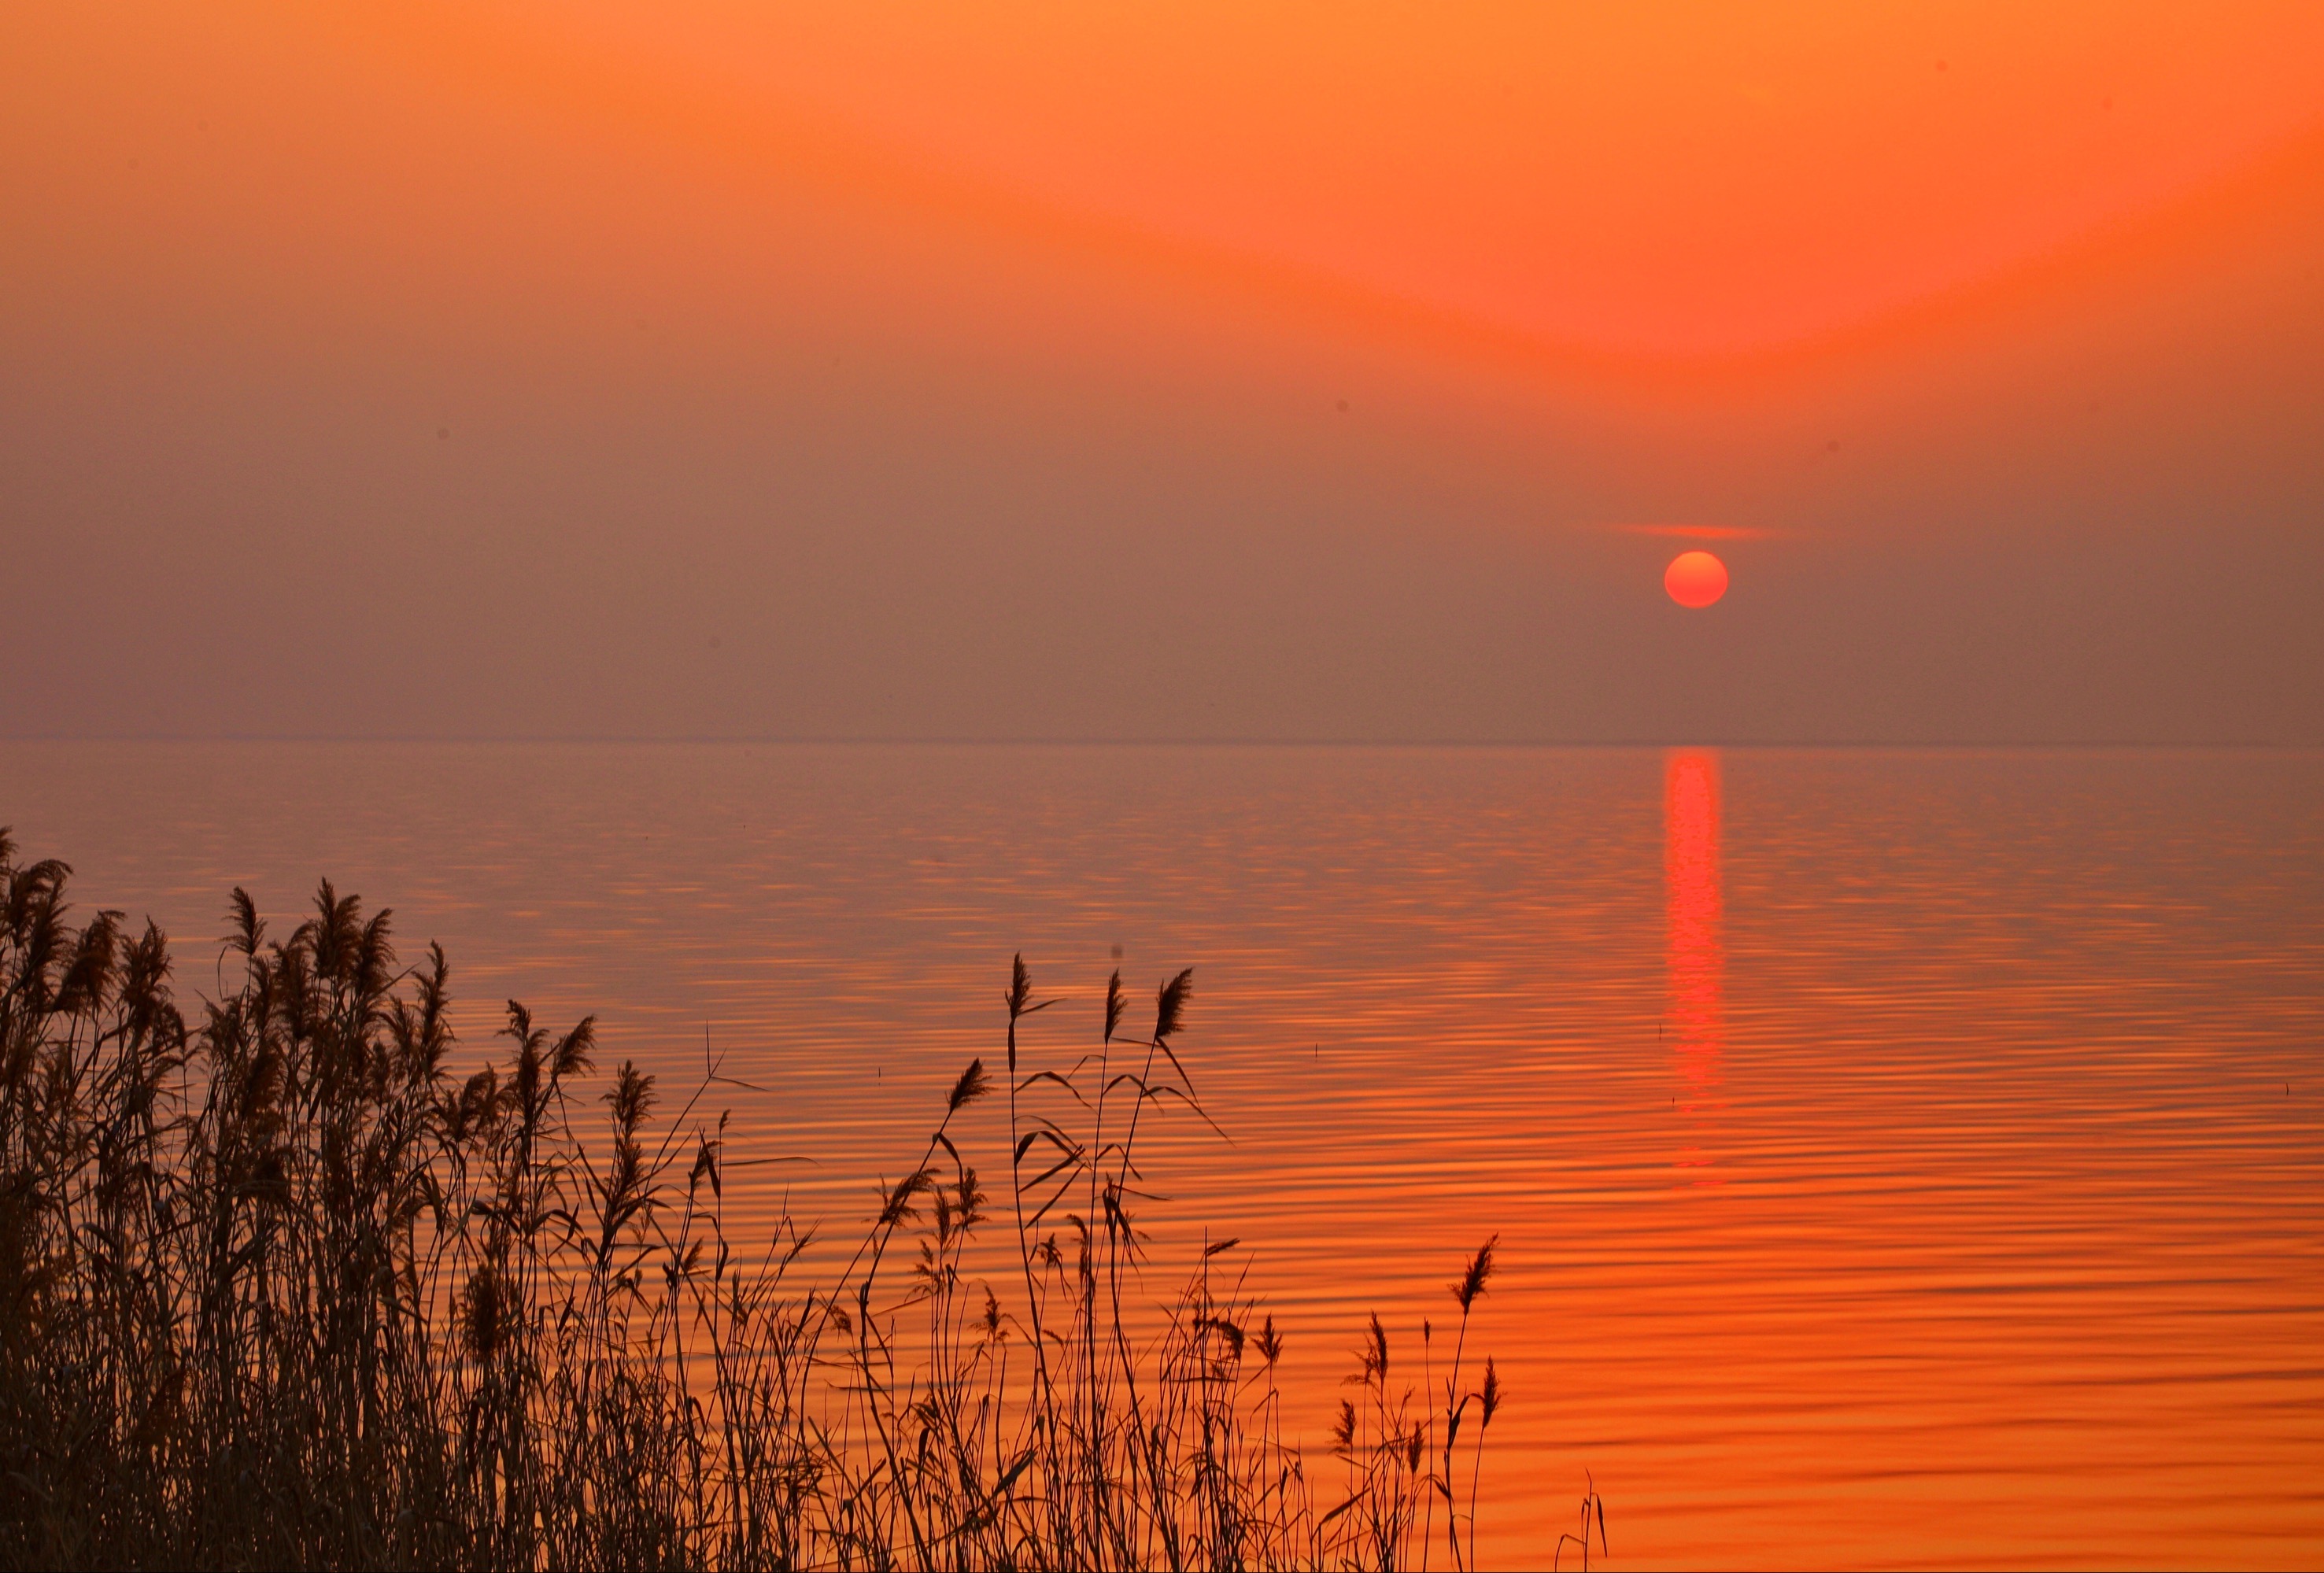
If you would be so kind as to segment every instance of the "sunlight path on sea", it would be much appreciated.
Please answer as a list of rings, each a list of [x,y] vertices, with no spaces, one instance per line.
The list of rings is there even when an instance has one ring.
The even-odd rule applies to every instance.
[[[597,1012],[607,1063],[632,1054],[682,1092],[713,1053],[731,1077],[736,1158],[804,1159],[735,1169],[737,1218],[863,1218],[876,1181],[912,1162],[959,1068],[997,1050],[1010,954],[1022,950],[1045,998],[1027,1053],[1061,1069],[1093,1044],[1106,972],[1118,963],[1141,999],[1181,965],[1197,969],[1183,1054],[1227,1142],[1183,1117],[1163,1122],[1152,1290],[1167,1294],[1206,1237],[1226,1238],[1288,1333],[1295,1416],[1319,1448],[1366,1311],[1379,1308],[1406,1362],[1469,1250],[1497,1232],[1504,1259],[1472,1334],[1511,1385],[1485,1473],[1487,1560],[1535,1560],[1593,1479],[1607,1497],[1616,1564],[2315,1563],[2324,1536],[2324,765],[2317,752],[1920,751],[0,743],[0,814],[29,853],[74,862],[78,900],[156,916],[179,940],[180,989],[208,991],[227,888],[246,883],[279,926],[293,921],[319,874],[394,909],[406,955],[439,938],[451,954],[466,1055],[493,1054],[501,999],[520,997],[552,1023]],[[989,1103],[971,1132],[997,1175],[1007,1140]]]

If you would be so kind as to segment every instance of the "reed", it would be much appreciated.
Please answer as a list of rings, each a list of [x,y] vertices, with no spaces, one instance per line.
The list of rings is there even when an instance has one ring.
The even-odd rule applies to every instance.
[[[836,1272],[808,1272],[809,1230],[785,1216],[764,1240],[740,1240],[725,1216],[725,1124],[692,1101],[659,1122],[656,1081],[627,1062],[598,1079],[591,1021],[555,1033],[512,1002],[494,1062],[456,1075],[445,954],[399,965],[388,918],[322,885],[311,913],[278,941],[237,889],[214,1001],[178,1002],[165,936],[105,911],[69,924],[65,864],[22,861],[0,832],[0,1563],[38,1567],[1425,1568],[1436,1541],[1457,1568],[1473,1565],[1476,1463],[1502,1390],[1489,1361],[1480,1387],[1463,1387],[1468,1312],[1492,1271],[1489,1243],[1454,1289],[1462,1320],[1447,1376],[1394,1386],[1388,1335],[1371,1320],[1323,1480],[1286,1435],[1277,1374],[1285,1342],[1246,1284],[1233,1239],[1210,1245],[1175,1301],[1147,1310],[1140,1130],[1153,1104],[1204,1113],[1174,1044],[1193,994],[1190,972],[1160,988],[1151,1032],[1132,1039],[1118,971],[1091,1053],[1055,1068],[1024,1064],[1019,1028],[1043,1009],[1020,959],[1010,975],[1000,1088],[980,1059],[958,1077],[915,1164],[890,1187]],[[963,1110],[996,1094],[1009,1103],[999,1203],[956,1134]],[[966,1254],[1003,1216],[1009,1271],[980,1282]]]

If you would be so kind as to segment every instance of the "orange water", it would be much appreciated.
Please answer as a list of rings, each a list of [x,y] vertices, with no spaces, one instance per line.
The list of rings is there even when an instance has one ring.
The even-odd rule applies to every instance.
[[[763,1094],[729,1089],[742,1155],[816,1158],[739,1171],[745,1210],[861,1219],[875,1177],[912,1162],[954,1074],[995,1045],[1010,952],[1065,1005],[1038,1019],[1028,1053],[1067,1060],[1090,1040],[1113,946],[1141,990],[1193,964],[1197,1000],[1180,1047],[1231,1146],[1181,1118],[1161,1132],[1158,1293],[1205,1229],[1252,1244],[1251,1276],[1291,1333],[1287,1375],[1319,1440],[1365,1311],[1379,1308],[1407,1363],[1466,1251],[1498,1231],[1503,1259],[1473,1333],[1512,1384],[1484,1475],[1487,1560],[1530,1561],[1565,1523],[1590,1473],[1607,1499],[1615,1564],[2309,1564],[2324,1550],[2324,755],[2314,753],[14,744],[0,745],[0,814],[31,852],[75,861],[79,900],[154,914],[179,937],[182,986],[206,987],[231,883],[287,919],[319,872],[394,908],[409,950],[435,936],[451,951],[469,1053],[482,1055],[506,995],[560,1018],[597,1011],[606,1047],[686,1080],[709,1047]]]

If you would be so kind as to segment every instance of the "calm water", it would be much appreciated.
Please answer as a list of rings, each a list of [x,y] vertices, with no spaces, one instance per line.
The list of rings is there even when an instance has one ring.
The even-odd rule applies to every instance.
[[[469,1054],[482,1057],[508,995],[557,1019],[597,1012],[605,1048],[687,1079],[710,1046],[761,1093],[729,1090],[742,1147],[817,1160],[752,1169],[742,1205],[853,1222],[875,1177],[912,1162],[953,1076],[996,1043],[1010,952],[1065,1005],[1038,1020],[1030,1052],[1065,1061],[1089,1042],[1112,958],[1145,992],[1178,966],[1196,967],[1197,1002],[1181,1048],[1231,1145],[1181,1118],[1166,1128],[1157,1293],[1208,1230],[1253,1243],[1252,1278],[1292,1334],[1287,1372],[1318,1441],[1366,1310],[1379,1308],[1406,1352],[1468,1249],[1498,1230],[1505,1260],[1474,1334],[1515,1387],[1486,1470],[1489,1555],[1525,1561],[1563,1527],[1590,1471],[1608,1498],[1617,1564],[2310,1564],[2324,1551],[2324,754],[2253,753],[30,744],[0,744],[0,814],[29,852],[73,861],[80,902],[152,914],[180,940],[182,986],[207,987],[228,887],[246,884],[281,924],[324,874],[395,911],[408,952],[437,937],[452,953]]]

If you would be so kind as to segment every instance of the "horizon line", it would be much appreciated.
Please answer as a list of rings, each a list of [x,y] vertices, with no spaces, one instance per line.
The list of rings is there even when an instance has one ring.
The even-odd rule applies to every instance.
[[[337,733],[176,732],[172,733],[0,733],[0,744],[268,744],[654,746],[1102,748],[1257,748],[1506,750],[1623,750],[1711,748],[1783,750],[2153,750],[2301,752],[2324,750],[2324,740],[2117,738],[2040,739],[1858,737],[1768,739],[1729,736],[1562,738],[1162,736],[848,734]]]

